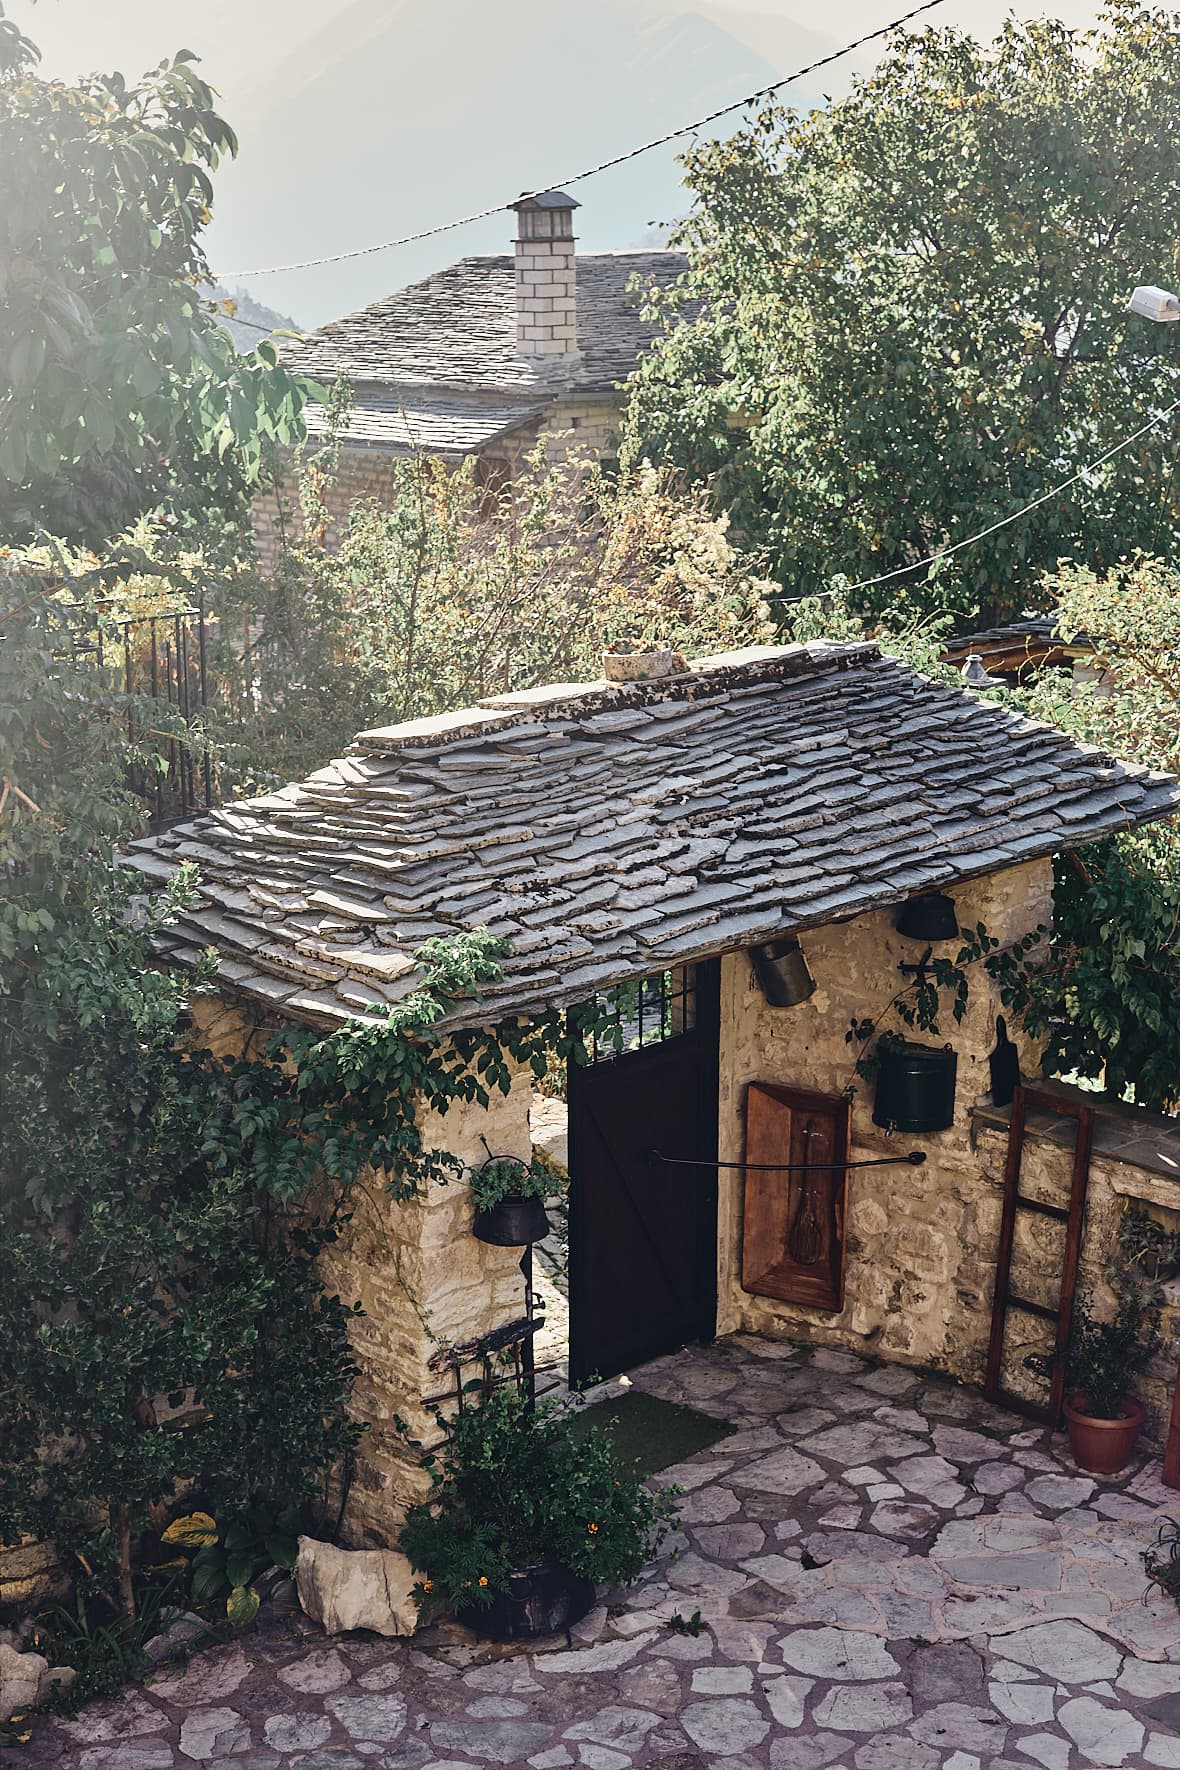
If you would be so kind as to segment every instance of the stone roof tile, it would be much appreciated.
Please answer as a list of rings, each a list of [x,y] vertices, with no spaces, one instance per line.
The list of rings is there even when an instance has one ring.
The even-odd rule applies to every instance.
[[[380,390],[396,387],[404,400],[411,389],[517,396],[518,404],[533,396],[543,405],[562,393],[606,392],[628,377],[658,330],[642,318],[642,295],[632,292],[632,283],[668,286],[687,269],[687,255],[672,251],[639,251],[576,256],[577,355],[529,358],[517,354],[514,261],[510,255],[472,256],[281,347],[286,366],[327,382],[345,376],[357,387],[358,407],[380,404]]]
[[[502,981],[452,1018],[467,1024],[566,1003],[601,986],[940,887],[1172,813],[1180,802],[1176,781],[1075,745],[1061,734],[954,687],[923,679],[870,644],[769,647],[705,660],[669,680],[622,685],[595,683],[494,698],[480,707],[360,733],[346,757],[282,792],[215,811],[134,845],[128,858],[151,880],[192,854],[200,860],[202,903],[182,914],[167,940],[180,963],[216,945],[233,986],[324,1025],[402,998],[417,981],[411,955],[427,936],[488,925],[513,935]],[[513,757],[511,806],[502,805],[498,761],[525,742],[528,758]]]

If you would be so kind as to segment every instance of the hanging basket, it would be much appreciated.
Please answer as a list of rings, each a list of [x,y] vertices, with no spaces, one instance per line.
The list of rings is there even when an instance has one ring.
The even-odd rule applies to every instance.
[[[525,1246],[545,1239],[551,1229],[543,1201],[538,1198],[508,1196],[495,1205],[476,1212],[473,1227],[475,1238],[492,1245],[511,1247]]]
[[[500,1170],[497,1179],[510,1188],[493,1203],[476,1207],[473,1229],[476,1238],[490,1245],[509,1247],[523,1247],[545,1239],[550,1230],[543,1199],[537,1195],[535,1176],[530,1164],[517,1156],[491,1157],[471,1178],[478,1200],[480,1175],[485,1176],[485,1190],[493,1190],[488,1183],[491,1170]],[[510,1189],[519,1185],[519,1192]]]

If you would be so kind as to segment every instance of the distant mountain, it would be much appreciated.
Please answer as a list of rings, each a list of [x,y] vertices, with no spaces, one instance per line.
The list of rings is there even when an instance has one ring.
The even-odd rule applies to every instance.
[[[236,305],[233,315],[224,318],[223,323],[231,333],[240,352],[248,354],[261,339],[277,331],[300,332],[303,328],[288,315],[281,314],[257,301],[249,292],[239,287],[228,289],[218,283],[210,291],[213,299],[219,302],[231,301]]]
[[[184,44],[196,53],[241,141],[241,158],[218,169],[209,258],[218,274],[273,307],[301,314],[310,326],[390,292],[468,253],[507,250],[513,221],[504,214],[409,247],[286,275],[251,279],[236,272],[356,247],[504,201],[524,187],[552,182],[724,104],[839,46],[873,0],[848,0],[813,23],[815,9],[795,5],[806,26],[780,16],[779,0],[619,0],[332,0],[130,0],[59,0],[35,8],[15,0],[30,31],[45,44],[45,73],[70,77],[90,67],[119,68],[132,78]],[[626,248],[645,241],[686,206],[675,161],[678,142],[580,184],[579,234],[583,250]],[[800,108],[846,88],[849,62],[789,90]],[[741,122],[735,115],[709,128],[724,134]]]
[[[236,78],[232,116],[241,136],[241,158],[220,172],[210,259],[223,274],[364,245],[505,200],[518,190],[560,181],[584,167],[771,82],[779,69],[724,28],[724,9],[679,10],[657,0],[503,0],[496,7],[461,0],[351,0],[317,30],[276,51],[253,83]],[[375,299],[469,253],[508,251],[514,224],[510,214],[501,215],[405,248],[260,280],[242,279],[255,294],[302,311],[311,326]],[[577,185],[579,246],[585,251],[627,248],[684,208],[675,160],[677,143]],[[802,61],[828,40],[783,24],[774,43],[786,43],[795,29]],[[737,116],[710,132],[735,127]]]

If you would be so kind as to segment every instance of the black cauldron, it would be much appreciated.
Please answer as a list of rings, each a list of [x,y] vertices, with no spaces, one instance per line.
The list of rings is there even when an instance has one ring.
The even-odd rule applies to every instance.
[[[528,1198],[509,1195],[493,1206],[475,1213],[473,1229],[475,1237],[488,1244],[509,1247],[520,1247],[543,1240],[549,1234],[550,1226],[542,1199],[534,1197]]]
[[[949,895],[935,892],[927,892],[907,900],[902,906],[896,920],[897,931],[907,938],[929,942],[949,941],[959,937],[958,915],[954,901]]]
[[[574,1576],[568,1569],[550,1564],[542,1564],[509,1573],[509,1591],[498,1596],[487,1606],[456,1609],[456,1621],[487,1638],[502,1641],[554,1634],[568,1628],[583,1618],[594,1604],[595,1586],[591,1581]]]
[[[929,1132],[947,1129],[953,1123],[957,1064],[957,1055],[951,1046],[931,1047],[908,1041],[901,1041],[879,1052],[873,1122],[879,1126],[909,1132]]]

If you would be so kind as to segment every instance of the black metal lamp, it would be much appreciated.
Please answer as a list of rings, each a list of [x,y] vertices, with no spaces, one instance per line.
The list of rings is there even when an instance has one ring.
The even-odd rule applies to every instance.
[[[789,1007],[803,1003],[817,988],[795,936],[783,936],[748,949],[750,960],[765,1000],[771,1007]]]
[[[896,920],[896,930],[905,937],[928,942],[948,941],[958,938],[960,933],[955,902],[949,895],[935,892],[928,892],[908,899],[902,906]]]

